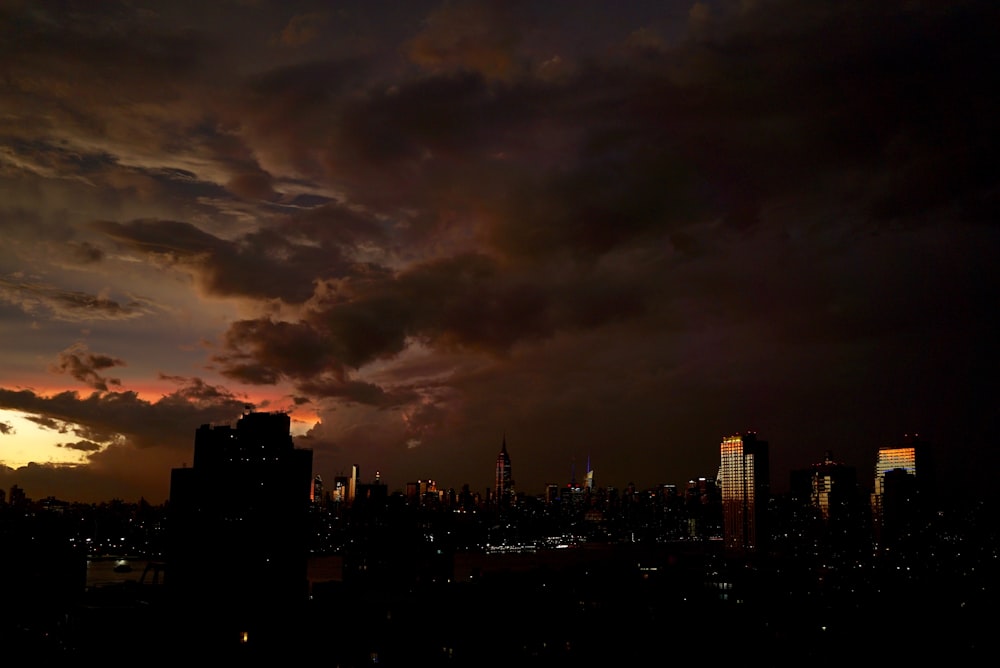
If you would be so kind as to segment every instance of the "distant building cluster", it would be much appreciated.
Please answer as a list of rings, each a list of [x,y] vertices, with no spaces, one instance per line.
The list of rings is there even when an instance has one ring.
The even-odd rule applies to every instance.
[[[366,479],[357,464],[328,482],[312,471],[312,452],[294,446],[288,414],[246,411],[234,425],[203,425],[195,430],[193,466],[172,470],[170,499],[166,505],[74,504],[51,498],[33,501],[16,485],[0,497],[0,529],[6,545],[33,546],[33,550],[5,551],[6,567],[22,573],[5,613],[18,628],[44,627],[48,637],[59,637],[47,624],[100,653],[104,610],[121,610],[122,602],[90,587],[77,607],[93,560],[138,556],[147,562],[134,588],[119,590],[148,627],[134,629],[137,639],[155,636],[155,624],[167,625],[190,642],[259,648],[266,642],[280,649],[294,633],[356,621],[349,639],[363,652],[346,663],[384,662],[387,652],[413,637],[405,623],[418,626],[432,619],[419,612],[442,596],[460,596],[450,613],[477,600],[521,600],[546,590],[521,584],[545,577],[553,606],[611,611],[608,597],[621,587],[647,599],[650,621],[685,624],[687,606],[727,606],[770,600],[779,593],[826,606],[832,600],[855,616],[861,608],[883,614],[867,600],[884,586],[873,581],[874,573],[947,573],[942,558],[970,560],[949,568],[965,573],[988,573],[981,563],[997,549],[950,548],[963,534],[935,527],[931,447],[915,436],[877,450],[870,487],[862,484],[856,471],[827,452],[821,461],[791,473],[789,494],[772,495],[769,443],[750,431],[721,438],[717,474],[649,488],[598,486],[589,458],[579,483],[574,469],[567,484],[548,484],[537,496],[515,489],[512,459],[505,434],[495,460],[495,483],[483,492],[440,487],[433,479],[412,481],[391,493],[378,472]],[[553,658],[580,656],[575,649],[595,636],[582,625],[570,630],[537,624],[523,634],[538,639],[513,650],[512,659],[537,656],[544,646]],[[421,657],[448,659],[487,639],[471,624],[420,626],[435,643]],[[786,638],[799,619],[780,610],[760,609],[774,633]],[[761,581],[767,563],[796,577]],[[591,629],[607,628],[607,619],[587,614]],[[637,609],[632,598],[617,601],[618,609]],[[497,619],[512,620],[513,610],[497,608]],[[687,634],[699,633],[701,625],[683,626]],[[75,620],[69,629],[57,628],[68,618]],[[156,609],[170,612],[149,622]],[[72,610],[52,618],[51,610]]]
[[[505,434],[495,461],[495,483],[482,494],[468,489],[442,488],[432,479],[407,482],[404,489],[391,493],[378,474],[364,482],[358,464],[326,485],[320,475],[312,475],[312,451],[294,447],[288,414],[247,411],[234,425],[202,425],[195,432],[194,466],[172,470],[170,504],[172,532],[168,550],[176,580],[189,579],[196,588],[200,562],[206,552],[239,550],[255,573],[262,565],[284,574],[288,552],[302,552],[307,542],[313,551],[335,550],[339,541],[329,524],[348,518],[374,517],[389,507],[403,506],[489,516],[508,522],[543,516],[593,539],[620,541],[621,536],[654,535],[666,540],[720,540],[729,554],[750,555],[771,549],[776,534],[788,535],[780,525],[814,523],[833,536],[869,535],[876,547],[898,542],[914,532],[933,507],[934,471],[930,446],[914,435],[878,449],[870,488],[862,485],[855,467],[836,461],[829,451],[819,463],[790,472],[790,492],[785,499],[772,497],[768,442],[749,431],[721,438],[717,476],[693,478],[682,488],[670,483],[646,490],[595,485],[595,473],[588,458],[581,484],[574,473],[565,485],[549,484],[537,496],[515,489],[512,463]],[[0,508],[40,507],[54,513],[70,505],[51,497],[35,503],[15,484],[7,493],[0,489]],[[316,516],[331,518],[318,534],[302,540],[303,527],[317,528]],[[778,510],[795,508],[781,519]]]

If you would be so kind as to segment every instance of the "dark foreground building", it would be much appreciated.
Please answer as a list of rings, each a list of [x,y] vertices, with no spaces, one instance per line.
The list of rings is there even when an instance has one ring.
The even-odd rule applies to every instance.
[[[228,639],[250,637],[256,629],[274,629],[276,623],[304,604],[308,596],[308,517],[312,479],[312,450],[295,448],[290,432],[290,417],[283,413],[247,412],[241,416],[234,427],[203,425],[196,430],[193,467],[172,470],[168,522],[167,581],[170,602],[208,635],[215,633]]]

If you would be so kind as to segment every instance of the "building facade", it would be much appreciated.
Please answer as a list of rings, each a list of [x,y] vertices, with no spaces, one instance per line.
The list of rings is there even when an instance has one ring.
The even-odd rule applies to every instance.
[[[721,443],[721,458],[718,479],[721,485],[723,512],[723,536],[725,549],[728,553],[743,554],[755,553],[767,544],[768,534],[766,515],[770,492],[768,443],[757,439],[754,432],[725,437]]]
[[[934,473],[929,445],[921,440],[918,435],[904,435],[902,443],[880,447],[876,458],[874,484],[871,498],[872,516],[875,541],[880,545],[894,542],[911,534],[930,507],[934,480]]]

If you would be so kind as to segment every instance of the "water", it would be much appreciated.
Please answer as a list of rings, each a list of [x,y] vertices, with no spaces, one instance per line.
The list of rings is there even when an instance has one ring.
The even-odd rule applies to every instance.
[[[120,557],[114,558],[87,558],[86,579],[86,588],[91,588],[109,585],[122,584],[128,581],[139,582],[147,566],[150,562],[146,559],[126,557]],[[122,563],[131,567],[131,571],[125,572],[115,572],[115,566]],[[145,583],[153,584],[154,571],[151,569],[146,575]]]
[[[86,576],[86,585],[87,589],[109,585],[119,585],[129,581],[138,583],[142,578],[147,565],[151,563],[162,563],[143,558],[131,557],[101,557],[87,559]],[[312,556],[308,563],[308,575],[310,582],[323,582],[342,579],[342,567],[340,557],[320,557]],[[159,583],[154,580],[156,573],[151,567],[142,584],[162,584],[165,574],[161,571]],[[130,572],[115,572],[114,567],[122,561],[132,568]]]

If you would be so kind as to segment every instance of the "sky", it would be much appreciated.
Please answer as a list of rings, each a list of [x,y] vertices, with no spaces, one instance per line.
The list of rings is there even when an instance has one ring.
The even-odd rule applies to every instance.
[[[589,461],[597,486],[646,487],[717,475],[722,437],[752,431],[770,444],[772,489],[787,488],[789,472],[832,458],[856,467],[863,484],[873,477],[876,450],[915,433],[934,446],[941,477],[964,481],[1000,463],[992,443],[998,419],[998,164],[996,2],[836,1],[482,2],[414,1],[0,2],[0,490],[16,484],[31,498],[165,502],[172,468],[191,465],[195,430],[202,424],[233,424],[246,409],[289,412],[296,446],[313,450],[313,471],[328,481],[358,465],[364,482],[378,477],[393,490],[420,479],[482,492],[492,486],[497,454],[506,441],[516,491],[538,495],[546,484],[581,482]]]

